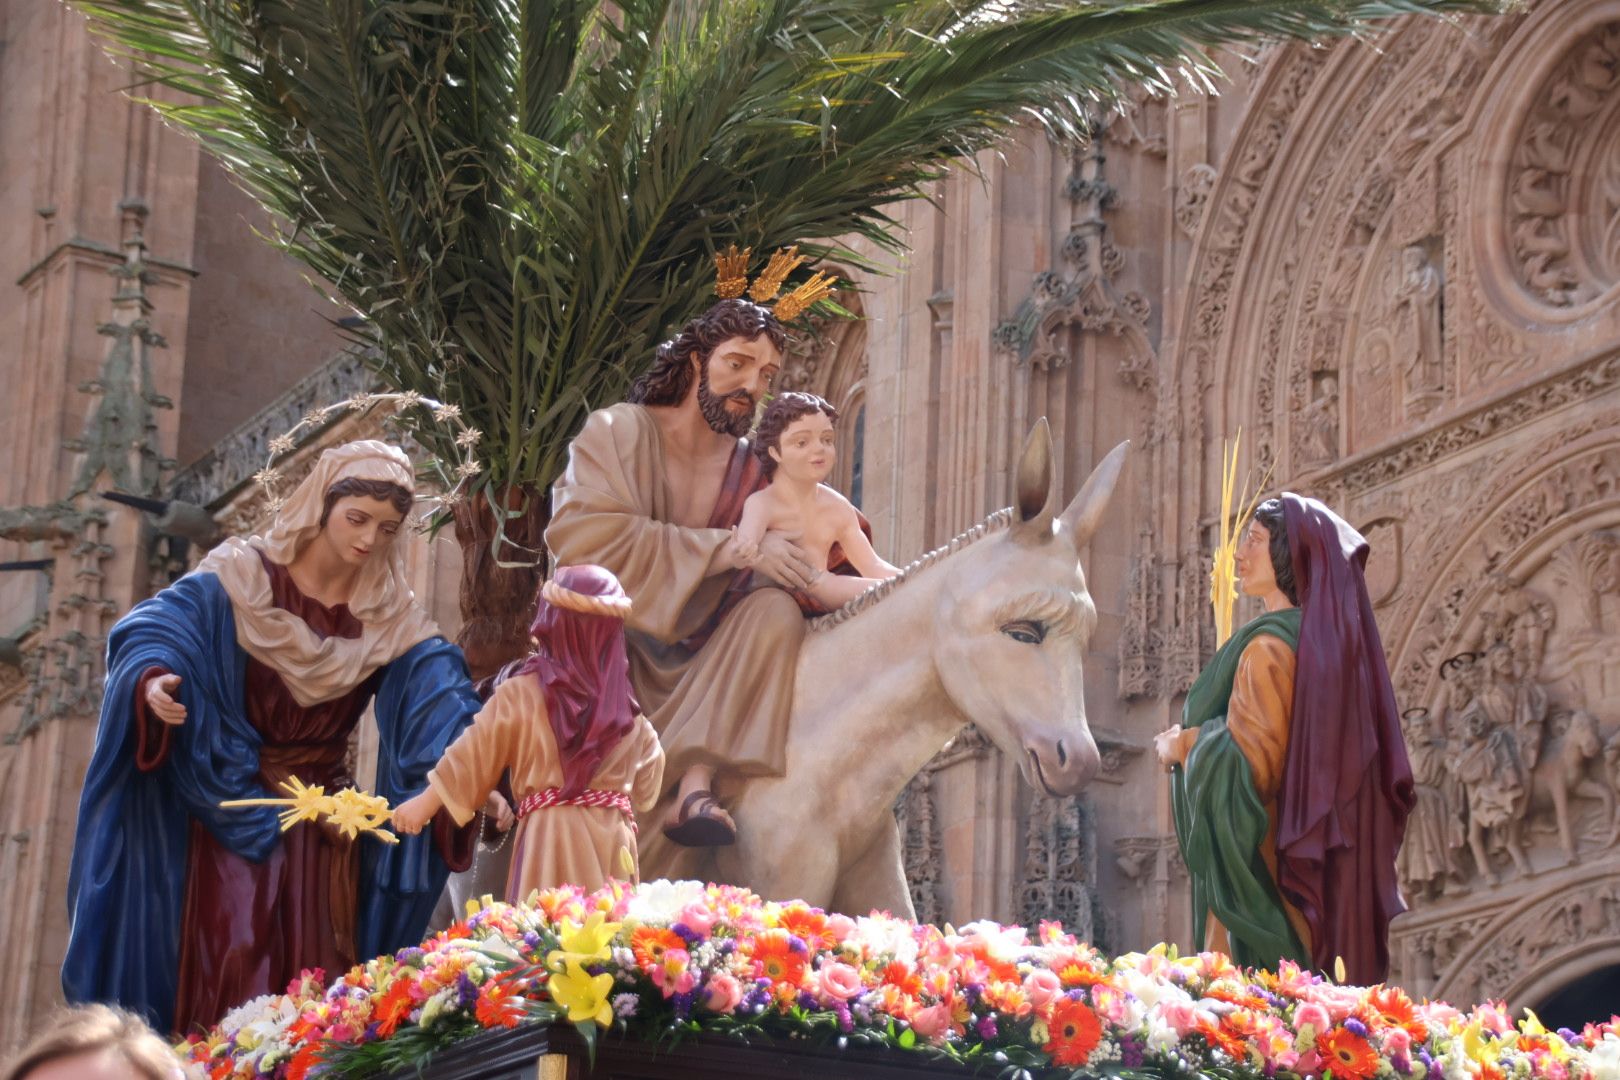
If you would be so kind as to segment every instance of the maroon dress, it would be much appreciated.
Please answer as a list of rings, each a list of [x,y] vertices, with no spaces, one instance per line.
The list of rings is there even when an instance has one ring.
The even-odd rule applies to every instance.
[[[334,978],[365,958],[356,956],[359,846],[323,824],[301,823],[290,829],[262,863],[255,863],[225,848],[194,819],[190,834],[174,1027],[182,1033],[217,1022],[228,1010],[256,996],[280,992],[305,969],[320,968]],[[247,717],[262,738],[257,779],[271,794],[281,795],[280,782],[291,777],[332,791],[354,786],[346,761],[350,737],[380,681],[380,671],[339,698],[307,707],[299,705],[276,671],[249,656],[245,674]],[[274,605],[299,617],[320,636],[359,637],[363,627],[344,604],[328,607],[300,593],[285,567],[265,559]],[[144,772],[159,769],[168,755],[171,727],[149,714],[144,697],[148,681],[166,672],[154,667],[143,674],[134,702],[138,730],[137,764]],[[457,830],[442,811],[434,820],[435,846],[454,871],[470,865],[472,830]]]

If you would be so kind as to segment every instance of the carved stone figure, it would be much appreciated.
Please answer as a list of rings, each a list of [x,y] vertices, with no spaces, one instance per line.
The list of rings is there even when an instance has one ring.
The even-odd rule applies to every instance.
[[[1307,405],[1302,416],[1303,435],[1302,446],[1303,450],[1302,461],[1313,464],[1327,463],[1339,457],[1339,394],[1337,377],[1329,375],[1320,379],[1316,397]]]
[[[1499,642],[1508,645],[1525,679],[1539,678],[1545,654],[1547,638],[1553,627],[1556,613],[1551,600],[1543,594],[1517,583],[1505,572],[1494,570],[1486,575],[1491,590],[1479,614],[1479,628],[1473,642],[1473,649],[1486,649]]]
[[[1521,808],[1526,786],[1517,755],[1517,749],[1510,732],[1493,726],[1487,712],[1476,707],[1472,703],[1463,715],[1463,745],[1454,762],[1454,770],[1465,791],[1468,814],[1468,842],[1479,876],[1493,886],[1498,880],[1487,853],[1486,834],[1489,829],[1501,840],[1518,871],[1527,877],[1532,871],[1511,827],[1516,821]]]
[[[1604,823],[1613,822],[1616,804],[1615,790],[1601,769],[1604,747],[1595,719],[1588,711],[1560,709],[1553,719],[1551,736],[1547,741],[1546,752],[1528,773],[1529,782],[1523,814],[1513,829],[1520,838],[1527,820],[1533,815],[1552,810],[1566,864],[1573,864],[1579,858],[1571,821],[1571,797],[1595,798],[1601,802]]]
[[[1403,883],[1433,896],[1459,875],[1452,852],[1463,843],[1465,833],[1459,808],[1448,801],[1448,741],[1436,732],[1428,709],[1407,710],[1403,717],[1409,758],[1412,764],[1416,789],[1416,800],[1396,863]]]
[[[1428,253],[1422,245],[1410,245],[1401,252],[1401,275],[1394,291],[1398,331],[1397,348],[1404,380],[1404,401],[1409,414],[1419,417],[1431,410],[1441,399],[1444,390],[1443,317],[1442,278],[1439,270],[1430,263]]]

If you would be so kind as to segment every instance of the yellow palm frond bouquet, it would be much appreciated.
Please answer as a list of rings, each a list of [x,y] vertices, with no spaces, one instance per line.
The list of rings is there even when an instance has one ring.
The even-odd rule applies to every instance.
[[[1220,542],[1215,548],[1210,576],[1210,597],[1214,612],[1218,647],[1222,646],[1231,638],[1239,584],[1235,568],[1235,553],[1246,523],[1252,517],[1270,475],[1269,469],[1251,496],[1246,476],[1242,492],[1236,492],[1237,466],[1242,434],[1241,427],[1230,444],[1223,440],[1223,460],[1220,523]],[[1239,509],[1234,516],[1234,493]]]

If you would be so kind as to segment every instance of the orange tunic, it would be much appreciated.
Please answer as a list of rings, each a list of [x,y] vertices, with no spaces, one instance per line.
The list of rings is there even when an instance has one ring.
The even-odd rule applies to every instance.
[[[1238,664],[1226,717],[1227,729],[1250,766],[1256,792],[1263,801],[1271,824],[1260,852],[1274,882],[1277,878],[1278,793],[1287,756],[1296,663],[1296,652],[1277,636],[1262,632],[1245,647]],[[1206,948],[1230,953],[1230,942],[1226,929],[1211,914],[1206,931]],[[1288,920],[1308,952],[1312,938],[1302,913],[1284,897],[1283,904]],[[1182,732],[1178,749],[1183,762],[1199,735],[1198,728]]]
[[[540,681],[534,674],[523,674],[503,682],[473,722],[447,750],[427,779],[455,821],[461,825],[474,818],[505,769],[509,769],[516,800],[562,784],[561,764]],[[506,893],[507,900],[518,903],[533,891],[569,883],[593,890],[609,879],[626,877],[621,851],[636,859],[636,838],[624,816],[614,808],[559,805],[536,810],[518,823]],[[588,787],[626,793],[639,813],[650,810],[658,797],[664,770],[664,755],[655,731],[645,717],[637,716],[635,726],[607,753]]]

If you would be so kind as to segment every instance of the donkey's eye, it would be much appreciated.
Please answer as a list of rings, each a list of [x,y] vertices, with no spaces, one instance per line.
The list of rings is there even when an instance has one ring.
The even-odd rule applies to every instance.
[[[1005,624],[999,628],[1002,633],[1023,644],[1040,645],[1046,635],[1046,627],[1043,622],[1032,620],[1019,620]]]

